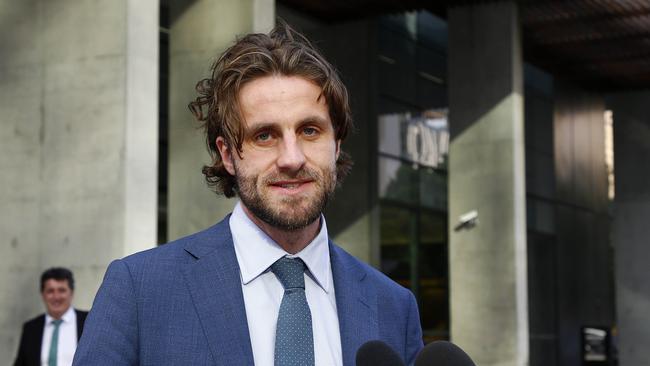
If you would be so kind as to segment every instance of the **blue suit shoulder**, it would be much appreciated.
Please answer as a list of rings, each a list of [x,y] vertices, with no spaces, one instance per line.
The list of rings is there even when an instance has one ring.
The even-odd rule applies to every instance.
[[[198,320],[191,310],[193,306],[184,277],[186,269],[199,258],[221,248],[226,248],[231,241],[227,218],[219,223],[205,230],[154,248],[139,252],[114,261],[109,265],[86,322],[84,332],[78,346],[73,365],[136,365],[142,363],[160,364],[160,358],[169,355],[156,348],[170,340],[171,334],[175,334],[177,339],[192,339],[201,332]],[[198,341],[187,346],[185,351],[172,354],[179,357],[208,359],[208,347]],[[168,314],[175,314],[174,319],[167,318]],[[168,363],[179,363],[174,359]],[[193,346],[195,352],[188,351]]]
[[[128,268],[132,276],[136,276],[151,271],[155,272],[169,270],[192,261],[213,251],[225,247],[226,243],[232,242],[228,221],[229,215],[220,222],[208,228],[198,232],[172,241],[154,248],[135,253],[118,260],[124,263]]]
[[[384,341],[400,354],[408,364],[412,364],[417,354],[423,347],[420,319],[416,300],[412,292],[394,281],[378,270],[352,256],[339,247],[332,243],[331,248],[332,267],[335,279],[335,286],[337,286],[336,279],[339,283],[349,281],[353,283],[357,281],[359,285],[352,287],[361,301],[367,305],[368,314],[374,314],[365,320],[375,324],[376,328],[375,338]],[[344,285],[348,296],[350,295],[350,285]],[[361,327],[368,327],[368,324],[354,323]],[[348,315],[339,313],[339,320]],[[362,315],[358,313],[353,316],[355,317]],[[335,288],[338,296],[339,288]],[[356,320],[347,319],[355,323]],[[339,275],[345,273],[346,277]]]

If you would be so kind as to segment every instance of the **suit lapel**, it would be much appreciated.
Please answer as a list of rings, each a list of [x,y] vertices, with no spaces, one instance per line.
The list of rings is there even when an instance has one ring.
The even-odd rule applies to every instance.
[[[368,281],[364,282],[366,271],[347,254],[330,242],[330,253],[340,330],[343,361],[343,365],[351,365],[355,363],[356,353],[360,346],[367,341],[378,339],[377,297],[375,289],[368,285]]]
[[[81,340],[80,339],[83,331],[83,328],[87,314],[86,312],[82,312],[78,310],[75,309],[76,315],[77,341]]]
[[[201,241],[192,241],[186,245],[186,250],[197,259],[184,270],[184,277],[190,293],[213,357],[217,364],[226,365],[253,365],[253,358],[241,284],[239,267],[237,262],[227,218],[212,228],[207,241],[204,236]]]
[[[39,316],[37,320],[34,324],[33,331],[29,333],[31,333],[33,338],[28,344],[33,346],[32,347],[29,354],[33,357],[34,365],[40,365],[40,359],[42,344],[42,340],[44,331],[45,323],[45,314]]]

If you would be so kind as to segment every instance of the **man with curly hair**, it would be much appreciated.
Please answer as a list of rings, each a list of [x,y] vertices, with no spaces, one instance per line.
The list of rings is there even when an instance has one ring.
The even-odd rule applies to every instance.
[[[369,266],[357,260],[329,240],[323,210],[333,192],[350,169],[351,159],[341,151],[341,143],[353,127],[346,89],[334,69],[305,37],[282,23],[268,34],[250,34],[236,41],[213,65],[211,77],[197,83],[198,98],[189,105],[196,118],[203,123],[212,163],[202,168],[206,181],[217,193],[240,198],[232,214],[211,228],[160,247],[118,260],[110,265],[94,303],[75,360],[75,365],[301,365],[352,365],[359,346],[371,340],[385,341],[406,363],[412,363],[422,344],[418,310],[412,294]]]

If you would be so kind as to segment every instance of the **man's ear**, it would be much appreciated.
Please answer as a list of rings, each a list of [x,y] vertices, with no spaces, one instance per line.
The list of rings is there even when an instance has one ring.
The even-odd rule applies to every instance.
[[[219,136],[216,140],[216,145],[224,166],[228,173],[235,177],[235,172],[233,160],[233,152],[223,137]]]

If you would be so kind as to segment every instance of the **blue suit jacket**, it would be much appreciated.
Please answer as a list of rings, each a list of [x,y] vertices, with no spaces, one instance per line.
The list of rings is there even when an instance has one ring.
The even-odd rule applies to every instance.
[[[209,229],[156,248],[135,254],[110,264],[86,322],[83,335],[77,349],[73,365],[254,365],[239,270],[227,218]],[[369,266],[359,261],[334,244],[330,242],[330,253],[341,336],[343,365],[354,365],[357,349],[368,340],[381,340],[387,343],[408,363],[412,363],[417,353],[423,347],[418,309],[412,293]]]

